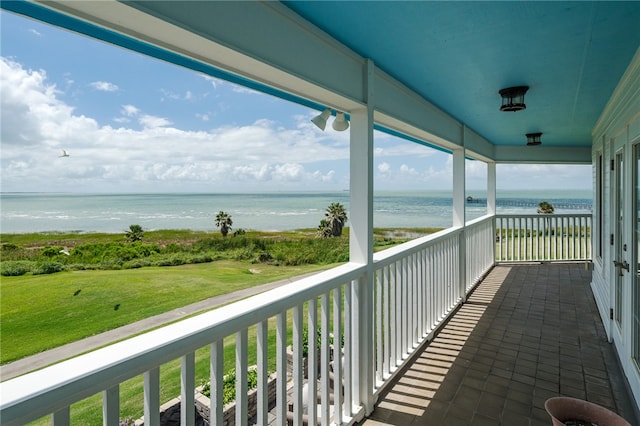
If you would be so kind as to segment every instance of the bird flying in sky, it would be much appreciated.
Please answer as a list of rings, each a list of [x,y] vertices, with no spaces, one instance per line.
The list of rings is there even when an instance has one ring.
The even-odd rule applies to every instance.
[[[61,155],[58,157],[69,157],[69,154],[65,151],[67,150],[62,150]]]

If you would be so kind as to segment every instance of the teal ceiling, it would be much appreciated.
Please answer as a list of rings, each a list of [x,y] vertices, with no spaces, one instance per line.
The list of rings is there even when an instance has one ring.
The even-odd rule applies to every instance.
[[[591,146],[591,131],[640,44],[640,2],[537,2],[325,1],[286,1],[285,5],[362,56],[373,59],[376,65],[495,144],[506,145],[522,145],[528,132],[542,132],[544,146]],[[530,86],[525,98],[527,109],[519,112],[500,112],[499,89],[520,85]]]

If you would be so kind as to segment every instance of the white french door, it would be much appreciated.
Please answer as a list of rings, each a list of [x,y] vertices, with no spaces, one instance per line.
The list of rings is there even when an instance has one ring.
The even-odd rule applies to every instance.
[[[633,146],[633,182],[634,186],[632,207],[634,214],[633,225],[634,229],[632,233],[634,238],[633,247],[634,251],[632,265],[633,277],[631,301],[631,318],[632,322],[631,327],[631,339],[632,357],[635,362],[635,366],[640,372],[640,143]]]

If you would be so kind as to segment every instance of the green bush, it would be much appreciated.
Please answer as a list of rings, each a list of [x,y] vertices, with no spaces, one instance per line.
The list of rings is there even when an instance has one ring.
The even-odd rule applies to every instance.
[[[1,263],[0,274],[3,276],[20,276],[25,274],[31,271],[31,262],[25,261],[4,261]]]
[[[64,270],[64,265],[59,262],[38,262],[32,270],[33,275],[50,274],[62,271]]]
[[[226,374],[223,379],[223,406],[231,402],[235,401],[236,395],[236,375],[235,368]],[[256,389],[258,382],[258,373],[256,368],[252,368],[250,367],[247,372],[247,380],[248,390]],[[207,382],[202,385],[201,393],[207,397],[211,397],[210,390],[210,382]]]
[[[62,250],[62,247],[53,247],[47,246],[42,249],[41,254],[43,256],[50,258],[55,257],[59,255],[61,250]]]
[[[123,269],[135,269],[150,266],[152,265],[152,262],[148,259],[134,259],[124,263],[122,266]]]
[[[182,253],[176,253],[178,254],[173,254],[169,256],[165,256],[161,257],[154,261],[154,266],[174,266],[183,265],[189,263],[186,259],[186,255]]]
[[[5,243],[1,245],[0,244],[0,249],[3,253],[6,252],[16,251],[21,249],[21,247],[15,244],[11,243]]]

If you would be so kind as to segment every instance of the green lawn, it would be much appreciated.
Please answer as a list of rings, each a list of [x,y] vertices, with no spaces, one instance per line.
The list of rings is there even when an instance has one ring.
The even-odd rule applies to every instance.
[[[301,274],[326,269],[330,265],[309,265],[285,267],[234,261],[219,261],[210,263],[167,267],[154,267],[114,271],[76,271],[45,275],[28,275],[16,277],[2,277],[0,284],[0,318],[2,329],[0,334],[1,362],[5,363],[158,314],[215,296]]]

